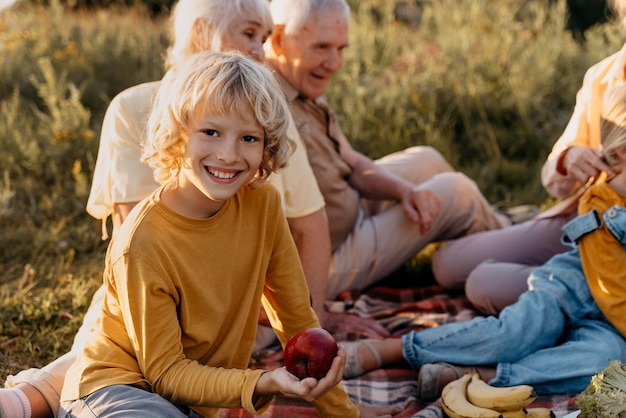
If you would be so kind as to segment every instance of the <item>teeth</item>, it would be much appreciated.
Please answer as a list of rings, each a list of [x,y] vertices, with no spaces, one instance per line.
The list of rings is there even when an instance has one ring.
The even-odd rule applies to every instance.
[[[208,172],[212,175],[218,178],[223,179],[230,179],[234,177],[235,177],[236,173],[234,172],[228,173],[219,171],[211,170],[213,169],[208,169]]]

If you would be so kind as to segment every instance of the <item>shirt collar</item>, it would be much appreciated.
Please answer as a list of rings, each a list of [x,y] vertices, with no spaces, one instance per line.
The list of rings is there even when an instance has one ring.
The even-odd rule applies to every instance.
[[[293,101],[299,96],[298,90],[293,86],[279,73],[275,70],[275,74],[281,88],[287,99],[289,103]]]
[[[279,83],[280,87],[289,103],[292,102],[298,98],[305,102],[310,101],[318,104],[322,103],[328,106],[323,96],[312,100],[300,94],[300,92],[292,85],[279,73],[275,72],[276,77]]]
[[[604,82],[611,83],[616,80],[620,80],[622,81],[626,80],[626,42],[622,48],[617,57],[615,61],[607,72],[603,79]]]

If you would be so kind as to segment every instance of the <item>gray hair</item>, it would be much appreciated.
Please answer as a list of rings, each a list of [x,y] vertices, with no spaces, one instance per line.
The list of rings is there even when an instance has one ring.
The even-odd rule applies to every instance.
[[[303,28],[306,23],[310,18],[319,16],[330,11],[334,12],[339,11],[345,13],[348,20],[350,19],[350,8],[348,4],[345,0],[272,0],[270,4],[271,13],[275,24],[284,26],[284,31],[286,35],[293,35]]]
[[[259,18],[261,24],[271,29],[273,27],[273,23],[267,0],[179,0],[173,9],[170,19],[170,35],[172,42],[166,53],[165,63],[166,67],[170,67],[183,60],[193,54],[201,52],[192,40],[197,19],[205,20],[205,30],[196,33],[196,36],[200,37],[203,45],[211,51],[222,52],[222,37],[238,16],[249,16]]]

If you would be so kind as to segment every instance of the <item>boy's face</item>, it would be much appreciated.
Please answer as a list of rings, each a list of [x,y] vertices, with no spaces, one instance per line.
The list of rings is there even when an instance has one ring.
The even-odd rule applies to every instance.
[[[264,59],[264,52],[263,45],[271,33],[272,27],[268,28],[263,26],[260,20],[248,17],[243,17],[234,21],[223,35],[222,44],[225,49],[233,49],[243,53],[247,54],[257,61],[261,63]]]
[[[237,115],[217,115],[200,109],[190,126],[191,130],[179,177],[179,200],[183,200],[186,207],[185,213],[193,217],[202,218],[211,216],[217,212],[227,200],[248,183],[256,174],[261,164],[264,154],[264,129],[253,117],[243,118]]]

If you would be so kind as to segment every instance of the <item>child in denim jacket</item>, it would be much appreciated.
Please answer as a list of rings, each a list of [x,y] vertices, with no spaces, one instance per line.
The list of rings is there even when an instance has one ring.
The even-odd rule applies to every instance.
[[[418,395],[423,401],[438,398],[446,383],[477,367],[483,379],[493,386],[533,385],[538,394],[578,393],[588,385],[591,377],[613,359],[626,362],[626,169],[626,84],[607,90],[603,102],[601,129],[604,158],[618,174],[607,180],[589,187],[579,203],[578,216],[565,225],[563,240],[572,250],[555,256],[532,273],[528,281],[529,288],[516,303],[504,309],[499,316],[479,317],[467,322],[449,324],[418,332],[410,332],[397,339],[357,341],[346,347],[348,358],[343,377],[353,377],[380,366],[404,360],[415,370],[419,370]]]

